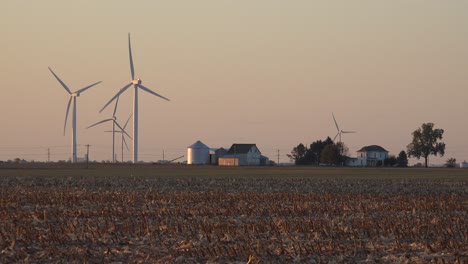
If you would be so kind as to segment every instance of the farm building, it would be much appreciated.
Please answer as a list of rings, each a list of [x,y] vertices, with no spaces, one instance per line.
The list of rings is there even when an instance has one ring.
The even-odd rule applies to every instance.
[[[388,156],[388,151],[383,148],[383,147],[376,145],[369,145],[371,146],[366,146],[357,151],[357,157],[355,158],[351,158],[346,161],[346,165],[349,166],[361,166],[374,167],[380,165],[378,164],[383,165],[384,160],[389,157]]]
[[[227,150],[225,148],[221,147],[222,148],[214,149],[214,154],[210,154],[210,164],[217,165],[219,164],[219,158],[221,158],[227,154]]]
[[[229,157],[223,157],[218,159],[218,165],[221,166],[239,166],[239,158]]]
[[[218,160],[220,166],[256,166],[261,165],[262,156],[260,151],[255,144],[233,144],[226,154]]]
[[[468,168],[468,162],[464,161],[460,163],[460,167],[463,168]]]

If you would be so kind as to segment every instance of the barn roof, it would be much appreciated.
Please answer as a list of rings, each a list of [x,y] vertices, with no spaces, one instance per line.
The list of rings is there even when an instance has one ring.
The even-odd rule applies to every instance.
[[[227,154],[245,154],[247,153],[252,149],[250,148],[254,147],[258,149],[256,146],[256,144],[233,144],[229,150],[228,150]]]
[[[377,145],[369,145],[371,146],[366,146],[357,151],[358,152],[368,152],[372,151],[377,152],[389,152],[382,147]]]

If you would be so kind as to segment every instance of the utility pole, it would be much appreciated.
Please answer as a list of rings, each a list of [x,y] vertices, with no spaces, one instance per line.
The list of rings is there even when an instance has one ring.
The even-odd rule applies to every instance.
[[[281,165],[280,164],[280,151],[281,150],[277,149],[277,166]]]
[[[89,166],[89,149],[90,145],[88,144],[85,146],[87,147],[86,162],[86,167],[88,170]]]

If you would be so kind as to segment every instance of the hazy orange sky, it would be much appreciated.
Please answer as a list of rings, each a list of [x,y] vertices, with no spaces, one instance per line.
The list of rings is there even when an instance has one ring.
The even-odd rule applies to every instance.
[[[411,142],[411,132],[428,121],[445,130],[446,155],[442,158],[431,158],[430,162],[442,163],[451,156],[459,161],[468,160],[468,108],[465,103],[468,97],[468,1],[421,1],[281,1],[277,0],[245,1],[43,1],[2,1],[0,21],[0,73],[3,80],[0,99],[0,160],[19,158],[42,161],[46,160],[49,147],[52,161],[70,159],[71,123],[67,128],[67,134],[63,137],[63,125],[68,95],[48,70],[49,65],[73,91],[98,81],[104,81],[83,94],[77,99],[78,155],[83,156],[86,150],[84,144],[91,144],[90,159],[111,160],[111,134],[102,132],[111,128],[111,124],[85,129],[89,125],[111,116],[111,107],[99,114],[99,110],[118,90],[130,81],[127,34],[131,33],[136,76],[142,79],[144,85],[173,100],[168,102],[140,91],[140,159],[147,161],[161,160],[163,149],[168,159],[186,154],[186,148],[198,139],[211,147],[228,147],[233,143],[256,143],[263,153],[276,161],[276,150],[280,149],[282,163],[288,160],[286,156],[297,143],[309,144],[316,140],[334,136],[336,132],[331,113],[335,115],[342,129],[358,131],[342,136],[352,155],[363,146],[377,144],[396,155]],[[119,121],[124,122],[132,112],[132,94],[129,90],[122,96],[117,115]],[[131,160],[131,151],[125,151],[125,160]]]

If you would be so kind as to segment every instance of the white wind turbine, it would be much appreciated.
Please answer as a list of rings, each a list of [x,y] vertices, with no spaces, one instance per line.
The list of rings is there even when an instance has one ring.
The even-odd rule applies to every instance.
[[[65,134],[67,120],[71,103],[73,100],[72,122],[72,162],[75,163],[77,162],[76,139],[76,97],[81,96],[79,95],[88,89],[102,82],[100,81],[95,83],[78,90],[75,92],[71,92],[71,91],[65,83],[54,73],[50,67],[48,67],[50,71],[63,87],[69,94],[70,98],[68,102],[65,118],[64,129],[64,136]]]
[[[125,129],[127,126],[129,121],[132,116],[133,115],[130,115],[123,127],[123,130],[117,131],[116,130],[112,131],[106,131],[104,132],[120,133],[121,135],[121,158],[122,164],[124,161],[123,155],[124,151],[124,144],[126,147],[128,151],[129,149],[125,139],[125,135],[129,135],[125,133]],[[129,138],[131,138],[130,136]]]
[[[117,119],[115,115],[116,113],[118,102],[119,99],[117,98],[112,117],[98,122],[94,124],[87,127],[87,129],[88,129],[99,124],[107,122],[112,121],[112,146],[112,159],[114,164],[115,162],[115,132],[119,132],[115,130],[115,126],[119,126],[118,127],[122,132],[123,135],[124,133],[131,138],[124,129],[120,125],[117,121]]]
[[[100,111],[101,112],[114,100],[117,98],[131,86],[134,85],[134,93],[133,116],[133,163],[138,163],[138,90],[140,89],[170,102],[170,100],[154,92],[141,84],[143,82],[139,78],[135,80],[134,68],[132,56],[131,46],[130,39],[130,32],[128,35],[129,55],[131,75],[132,81],[126,85],[112,98],[110,100]]]
[[[332,111],[332,115],[338,132],[334,138],[333,139],[334,142],[335,140],[339,135],[339,143],[343,142],[341,140],[342,134],[349,133],[357,133],[353,131],[345,131],[340,129],[333,113]]]

